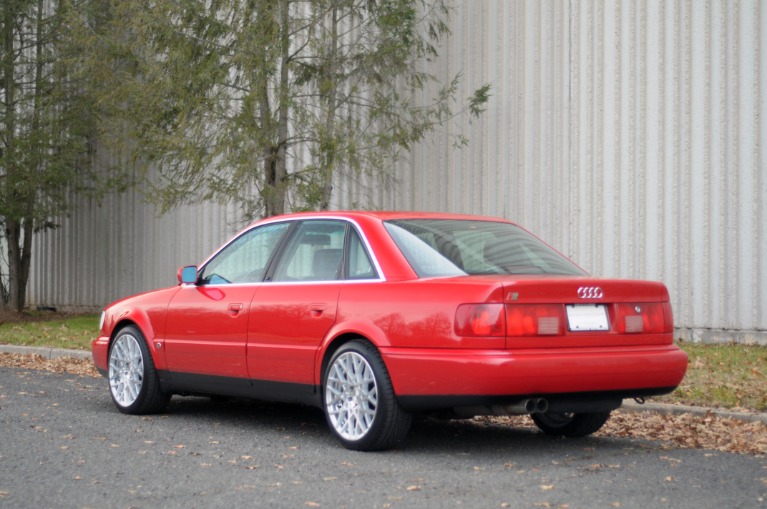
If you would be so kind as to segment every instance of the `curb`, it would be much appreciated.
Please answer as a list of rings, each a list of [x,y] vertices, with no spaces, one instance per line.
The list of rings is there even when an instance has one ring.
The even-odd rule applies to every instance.
[[[88,359],[92,358],[91,352],[87,351],[66,349],[43,347],[36,347],[12,345],[0,345],[0,352],[5,353],[28,355],[39,355],[48,360],[63,357],[72,357],[80,359]]]
[[[649,403],[639,404],[632,400],[625,400],[620,409],[629,412],[649,412],[667,415],[675,415],[690,414],[699,417],[713,416],[717,417],[734,419],[745,422],[760,422],[767,425],[767,413],[763,413],[739,412],[723,409],[675,404]]]
[[[628,412],[649,412],[667,415],[678,415],[689,414],[699,417],[712,415],[717,417],[734,419],[745,422],[760,422],[767,425],[767,413],[758,413],[738,412],[729,410],[696,406],[680,405],[676,404],[650,403],[639,404],[632,400],[624,400],[621,410]],[[91,359],[91,352],[78,350],[10,345],[0,345],[0,352],[16,354],[33,355],[39,355],[47,359],[53,359],[63,357],[72,357],[82,359]]]

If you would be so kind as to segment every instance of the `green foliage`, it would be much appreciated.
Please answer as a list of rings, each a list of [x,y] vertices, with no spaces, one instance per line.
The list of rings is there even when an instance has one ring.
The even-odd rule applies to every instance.
[[[73,192],[98,195],[123,183],[117,176],[101,171],[95,172],[91,164],[93,141],[93,116],[83,82],[75,79],[68,65],[65,40],[68,35],[65,23],[67,6],[56,0],[16,0],[0,3],[0,123],[0,247],[0,308],[23,308],[31,255],[31,238],[37,231],[57,226],[52,219],[69,213]]]
[[[71,32],[77,35],[82,75],[91,77],[101,110],[102,132],[116,152],[129,154],[131,162],[148,171],[152,188],[150,195],[165,210],[182,203],[203,200],[234,201],[240,203],[251,217],[283,212],[287,208],[327,208],[334,179],[365,175],[384,184],[400,151],[408,149],[454,114],[458,76],[445,85],[423,68],[437,56],[439,43],[448,33],[449,10],[444,0],[187,0],[156,0],[148,7],[144,0],[87,0],[69,20]],[[480,115],[490,90],[486,85],[469,98],[466,108],[473,115]],[[434,100],[424,106],[413,99],[426,91]]]
[[[721,345],[686,343],[678,344],[689,356],[688,370],[680,387],[671,395],[662,397],[660,401],[673,402],[678,401],[692,405],[731,408],[746,408],[767,412],[767,393],[764,389],[767,378],[767,346],[728,344]]]
[[[24,320],[15,320],[4,323],[0,319],[0,344],[10,344],[24,346],[31,346],[85,350],[89,350],[91,342],[98,334],[99,315],[76,315],[69,317],[59,317],[53,320],[47,320],[45,316],[29,317]]]

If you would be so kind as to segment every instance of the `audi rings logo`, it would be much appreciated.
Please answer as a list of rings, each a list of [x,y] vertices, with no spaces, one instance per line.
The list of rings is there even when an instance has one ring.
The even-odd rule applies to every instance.
[[[582,299],[599,299],[603,297],[604,293],[600,287],[579,287],[577,291],[578,297]]]

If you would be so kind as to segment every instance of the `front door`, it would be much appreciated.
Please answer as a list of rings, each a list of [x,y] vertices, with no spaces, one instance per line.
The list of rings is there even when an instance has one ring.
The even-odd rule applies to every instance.
[[[209,384],[212,393],[217,384],[231,385],[235,384],[249,385],[246,358],[246,347],[251,301],[258,290],[269,263],[281,240],[290,228],[290,223],[274,223],[252,229],[240,235],[222,249],[198,271],[198,282],[193,285],[185,285],[174,297],[169,304],[166,325],[165,356],[174,386],[195,381]]]

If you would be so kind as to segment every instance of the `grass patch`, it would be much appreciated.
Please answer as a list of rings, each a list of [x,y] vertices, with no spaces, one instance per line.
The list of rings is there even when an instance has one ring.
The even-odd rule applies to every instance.
[[[679,346],[689,355],[688,371],[679,388],[671,394],[651,399],[654,401],[713,407],[767,411],[767,346],[730,344],[714,345],[680,342]],[[98,334],[99,315],[70,315],[33,313],[33,314],[0,316],[0,344],[4,344],[90,350],[90,343]]]
[[[691,405],[721,407],[734,409],[743,408],[767,412],[767,347],[758,345],[727,344],[723,345],[699,344],[679,342],[679,346],[689,355],[688,370],[679,388],[673,393],[653,400],[664,402],[678,402]]]
[[[98,336],[99,315],[76,315],[66,316],[58,315],[54,318],[37,315],[23,315],[17,320],[4,316],[0,324],[0,344],[5,344],[85,350],[90,350],[90,342]]]

